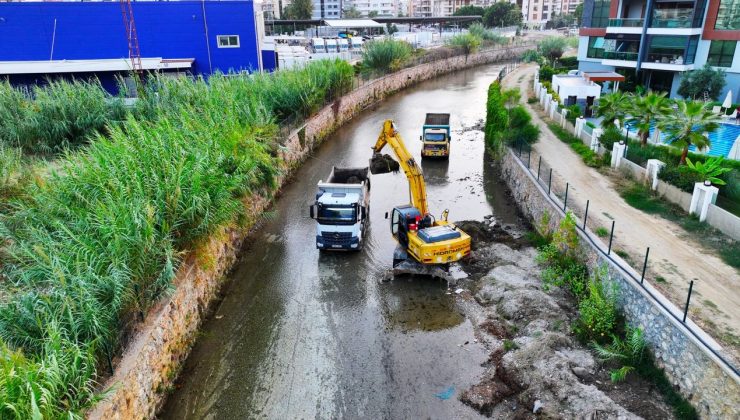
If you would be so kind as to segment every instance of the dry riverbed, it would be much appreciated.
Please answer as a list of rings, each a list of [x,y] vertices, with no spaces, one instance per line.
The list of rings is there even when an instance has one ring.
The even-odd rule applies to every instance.
[[[470,260],[462,266],[470,278],[456,287],[466,313],[475,326],[477,340],[484,344],[489,356],[484,365],[486,370],[480,381],[460,394],[461,400],[481,413],[494,418],[674,418],[671,409],[649,383],[632,375],[625,382],[614,384],[609,379],[608,367],[596,359],[588,346],[580,343],[570,329],[577,316],[573,297],[559,289],[544,291],[535,259],[537,251],[519,234],[499,226],[491,216],[485,222],[460,222],[460,226],[473,236],[474,247]]]

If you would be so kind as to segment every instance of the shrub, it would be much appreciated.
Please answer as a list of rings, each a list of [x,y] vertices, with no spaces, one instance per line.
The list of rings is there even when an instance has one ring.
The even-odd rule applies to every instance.
[[[543,83],[544,84],[545,82],[550,83],[553,75],[556,73],[554,69],[550,66],[546,64],[540,67],[539,72],[539,81]]]
[[[557,60],[556,65],[557,68],[561,68],[567,70],[573,70],[578,68],[578,60],[577,56],[571,56],[569,57],[562,57]]]
[[[396,70],[400,69],[405,62],[411,56],[412,48],[407,42],[388,38],[389,39],[375,40],[365,43],[363,47],[362,58],[363,65],[370,70],[383,72]]]
[[[542,272],[542,279],[546,289],[552,286],[567,287],[579,300],[585,291],[585,287],[587,275],[587,268],[580,260],[579,241],[575,224],[575,219],[570,211],[566,216],[552,235],[551,243],[540,248],[537,258],[537,262],[545,266]]]
[[[508,125],[508,117],[506,109],[504,106],[504,99],[501,92],[500,84],[496,81],[489,86],[486,108],[487,110],[485,127],[484,128],[485,140],[488,147],[494,150],[498,150],[502,146],[503,134]]]
[[[541,55],[549,60],[551,63],[562,56],[564,52],[567,45],[565,40],[561,37],[547,37],[540,41],[538,46],[538,50]]]
[[[613,150],[613,145],[616,141],[617,144],[622,139],[622,135],[619,130],[619,129],[614,126],[609,126],[604,130],[599,138],[599,142],[605,149],[609,151]]]
[[[124,117],[125,113],[122,101],[112,96],[105,91],[97,80],[89,81],[73,81],[59,80],[50,82],[45,86],[35,86],[29,96],[10,86],[8,82],[0,83],[0,141],[6,144],[22,148],[30,153],[57,153],[70,148],[76,148],[85,144],[96,134],[105,134],[108,126],[118,124]]]
[[[454,36],[447,41],[447,44],[455,48],[462,50],[466,56],[473,52],[477,51],[481,43],[481,38],[477,36],[472,33],[468,32],[469,33],[461,33]]]
[[[342,92],[352,80],[352,66],[342,61],[314,62],[302,69],[270,75],[230,76],[213,75],[207,84],[203,79],[154,79],[147,88],[147,94],[135,111],[139,120],[132,118],[108,129],[108,136],[98,135],[85,150],[58,160],[58,170],[39,182],[30,184],[22,201],[14,198],[12,211],[0,215],[0,241],[6,243],[0,309],[0,418],[76,418],[94,402],[95,368],[116,351],[123,321],[143,314],[168,291],[182,255],[218,229],[236,221],[244,209],[242,199],[248,193],[272,194],[280,162],[275,147],[276,117],[304,115]]]
[[[594,343],[593,346],[600,359],[604,361],[613,361],[618,362],[622,366],[610,371],[611,381],[616,382],[623,381],[630,372],[634,371],[636,366],[642,365],[646,356],[646,344],[642,329],[627,327],[626,335],[627,339],[625,341],[614,334],[612,344],[604,346]]]
[[[540,64],[542,64],[543,58],[541,54],[536,50],[532,49],[533,50],[528,50],[523,53],[522,57],[522,61],[527,62],[534,62]]]
[[[567,109],[566,120],[572,123],[573,124],[575,124],[575,120],[580,116],[582,115],[582,112],[581,108],[578,104],[575,104],[565,107],[566,111]]]
[[[604,267],[593,274],[588,281],[588,288],[584,298],[579,303],[579,316],[578,325],[576,331],[582,338],[598,342],[602,342],[613,334],[618,321],[617,317],[616,300],[617,290],[614,284],[610,283],[611,287],[605,283],[607,276],[606,268]]]

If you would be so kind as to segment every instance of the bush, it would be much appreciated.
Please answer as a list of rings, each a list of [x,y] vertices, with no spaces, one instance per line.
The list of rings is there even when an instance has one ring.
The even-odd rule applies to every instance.
[[[409,58],[412,52],[412,47],[407,42],[388,38],[381,40],[373,40],[364,44],[362,54],[362,58],[363,66],[368,70],[385,72],[388,71],[394,71],[400,69]]]
[[[552,286],[565,287],[580,300],[585,290],[587,274],[587,268],[580,260],[579,239],[576,231],[575,220],[571,212],[568,212],[566,216],[560,223],[557,229],[553,232],[551,242],[540,249],[537,258],[537,262],[545,266],[542,272],[542,279],[546,290]]]
[[[604,267],[592,275],[588,282],[588,290],[583,300],[579,301],[579,316],[578,325],[575,331],[584,339],[599,342],[603,342],[613,334],[617,325],[618,319],[616,305],[617,290],[614,284],[610,283],[611,287],[605,284],[607,277],[606,267]]]
[[[612,125],[607,127],[602,133],[599,139],[599,143],[607,150],[609,151],[613,150],[613,144],[618,142],[622,139],[622,135],[619,129]]]
[[[486,121],[484,129],[485,141],[488,147],[495,151],[502,147],[503,134],[508,126],[508,118],[507,111],[504,105],[504,99],[501,92],[500,82],[496,81],[489,86],[486,108],[487,112],[486,117]]]
[[[275,145],[277,115],[304,115],[328,99],[340,94],[352,79],[352,67],[344,61],[314,62],[302,69],[267,75],[212,76],[208,82],[202,79],[156,79],[148,88],[151,92],[135,111],[141,120],[131,119],[110,128],[108,137],[98,134],[85,150],[58,160],[57,170],[41,182],[29,184],[24,200],[13,200],[13,211],[0,215],[0,241],[6,243],[0,310],[0,418],[76,417],[94,402],[95,367],[116,352],[124,319],[143,318],[146,311],[170,289],[182,255],[218,229],[236,221],[245,209],[241,199],[249,193],[272,194],[280,165]]]
[[[481,38],[477,36],[472,33],[468,32],[455,35],[447,41],[447,45],[449,45],[455,48],[462,50],[466,56],[473,52],[477,51],[481,43]]]
[[[542,65],[544,60],[541,54],[536,50],[532,49],[533,50],[528,50],[523,53],[522,57],[522,61],[527,62],[534,62],[539,64]]]
[[[573,124],[575,124],[575,120],[580,116],[582,115],[582,112],[581,108],[578,104],[575,104],[565,107],[566,111],[567,109],[566,120],[572,123]]]
[[[569,57],[563,57],[559,58],[556,62],[556,67],[560,69],[569,70],[574,70],[578,68],[578,60],[577,56],[571,56]]]
[[[122,101],[112,96],[105,91],[97,80],[89,81],[50,81],[47,86],[35,86],[29,95],[11,86],[7,81],[0,83],[0,142],[10,146],[19,147],[30,153],[58,153],[64,150],[85,145],[94,135],[107,133],[107,126],[118,124],[124,117],[125,113]]]
[[[538,46],[538,50],[541,55],[549,60],[551,63],[562,56],[567,46],[565,38],[560,37],[556,37],[548,37],[541,40]]]
[[[539,72],[539,81],[543,83],[543,85],[546,81],[547,83],[551,83],[552,77],[556,73],[555,69],[550,66],[546,64],[540,67]]]

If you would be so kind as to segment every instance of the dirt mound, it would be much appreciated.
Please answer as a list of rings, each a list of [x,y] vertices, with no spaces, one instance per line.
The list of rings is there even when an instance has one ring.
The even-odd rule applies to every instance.
[[[556,291],[544,292],[540,277],[540,268],[532,262],[535,252],[530,249],[519,251],[500,243],[489,243],[472,253],[480,268],[488,268],[479,275],[475,300],[482,306],[484,315],[477,326],[485,342],[490,344],[491,354],[485,365],[486,371],[479,383],[470,387],[460,395],[461,401],[482,413],[493,418],[608,418],[631,419],[654,412],[663,413],[661,401],[651,406],[628,403],[630,398],[637,394],[629,389],[620,391],[610,382],[606,373],[602,373],[591,352],[580,344],[569,330],[576,311],[565,295]],[[461,226],[482,241],[487,240],[495,228],[491,223],[461,222]],[[650,394],[649,388],[642,388],[644,395]]]

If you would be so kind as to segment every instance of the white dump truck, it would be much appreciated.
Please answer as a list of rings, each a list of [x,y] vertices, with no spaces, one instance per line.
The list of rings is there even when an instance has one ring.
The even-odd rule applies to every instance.
[[[340,168],[334,167],[327,180],[318,182],[315,202],[310,207],[310,217],[317,221],[316,240],[316,247],[321,250],[358,250],[362,248],[369,217],[369,201],[370,185],[369,168]]]

